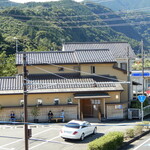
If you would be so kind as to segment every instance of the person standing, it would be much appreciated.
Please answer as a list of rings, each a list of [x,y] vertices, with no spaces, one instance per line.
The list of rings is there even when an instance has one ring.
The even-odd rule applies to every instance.
[[[24,112],[22,112],[20,116],[22,122],[24,122]]]
[[[61,116],[59,117],[62,117],[62,122],[65,122],[65,117],[64,110],[61,111]]]
[[[51,122],[51,118],[53,118],[53,114],[51,110],[48,112],[48,121]]]

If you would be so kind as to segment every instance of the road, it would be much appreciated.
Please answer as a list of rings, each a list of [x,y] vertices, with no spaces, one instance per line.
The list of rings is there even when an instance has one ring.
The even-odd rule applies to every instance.
[[[100,137],[107,133],[111,131],[125,131],[126,128],[131,128],[134,126],[125,126],[127,125],[132,123],[129,123],[122,122],[120,123],[96,123],[98,129],[98,133],[95,135],[93,135],[86,137],[84,141],[74,140],[68,140],[66,141],[59,136],[59,133],[64,123],[38,124],[29,125],[29,128],[33,129],[32,130],[32,138],[30,138],[29,143],[29,150],[75,150],[79,149],[82,150],[86,150],[88,146],[88,143],[99,137]],[[24,150],[24,126],[22,125],[0,125],[0,150]],[[120,125],[122,126],[117,126]]]
[[[149,150],[150,148],[150,134],[147,135],[134,142],[122,150]]]

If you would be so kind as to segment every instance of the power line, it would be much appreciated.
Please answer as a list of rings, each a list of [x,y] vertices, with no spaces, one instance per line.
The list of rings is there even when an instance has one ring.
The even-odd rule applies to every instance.
[[[69,79],[69,83],[63,82],[65,83],[47,83],[47,80],[46,83],[44,82],[39,83],[41,82],[30,81],[32,80],[26,80],[28,81],[27,85],[31,85],[35,86],[35,87],[34,91],[36,89],[40,89],[45,87],[49,87],[48,88],[52,86],[62,85],[66,84],[64,85],[88,85],[86,84],[94,85],[95,83],[98,84],[130,84],[130,82],[126,81],[119,81],[117,79],[107,77],[98,75],[93,75],[96,76],[109,79],[113,80],[111,79],[113,79],[118,81],[118,82],[109,81],[103,82],[99,82],[95,81],[91,82],[81,82],[83,81],[78,82],[74,82],[74,79],[72,83],[72,81],[70,81],[70,79],[64,77],[52,72],[46,70],[40,67],[38,67],[31,65],[32,66],[43,71],[54,75],[60,77],[60,78],[68,81]],[[37,87],[38,85],[43,86],[41,87]],[[80,78],[76,79],[79,80],[80,80]],[[69,70],[71,69],[69,68],[68,68]],[[85,78],[86,79],[89,77]],[[67,68],[66,66],[65,68]],[[57,78],[56,80],[58,80]],[[87,72],[86,73],[87,75]]]

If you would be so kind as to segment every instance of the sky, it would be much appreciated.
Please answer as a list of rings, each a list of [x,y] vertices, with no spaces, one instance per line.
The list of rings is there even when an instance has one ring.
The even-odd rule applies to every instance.
[[[9,0],[11,1],[19,3],[23,3],[32,2],[45,2],[56,1],[60,1],[58,0]],[[73,1],[80,2],[84,0],[82,0],[75,0]]]

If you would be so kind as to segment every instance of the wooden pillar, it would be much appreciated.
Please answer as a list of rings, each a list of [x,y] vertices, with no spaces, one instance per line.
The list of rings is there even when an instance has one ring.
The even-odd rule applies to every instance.
[[[106,108],[105,103],[105,97],[104,99],[104,103],[103,101],[104,105],[104,118],[106,118],[106,113],[105,115],[106,111],[105,108],[106,110],[105,106]]]
[[[81,114],[80,109],[80,99],[78,99],[78,119],[81,119],[81,115],[80,112]]]

